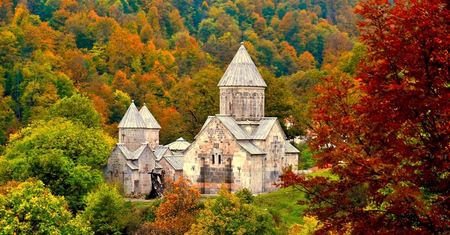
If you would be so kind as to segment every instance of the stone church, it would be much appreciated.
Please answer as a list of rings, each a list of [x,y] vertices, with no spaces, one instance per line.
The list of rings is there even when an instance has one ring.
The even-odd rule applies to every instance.
[[[266,84],[243,44],[242,44],[218,84],[220,91],[220,114],[209,116],[194,141],[185,151],[183,159],[183,175],[194,183],[204,195],[217,193],[221,185],[225,185],[230,191],[235,191],[241,188],[248,188],[254,193],[259,193],[271,191],[275,189],[274,183],[278,181],[283,168],[291,165],[296,166],[298,162],[298,150],[287,140],[284,132],[277,118],[264,116],[264,105]]]
[[[124,195],[148,194],[151,190],[152,185],[151,178],[151,173],[165,174],[165,177],[176,179],[182,172],[182,160],[179,156],[175,156],[168,146],[159,145],[159,132],[161,127],[145,105],[139,111],[133,101],[118,126],[119,130],[118,142],[110,155],[105,172],[105,177],[108,182],[118,183],[122,188]]]
[[[274,183],[278,181],[283,168],[291,165],[296,166],[298,162],[298,150],[287,140],[284,132],[276,117],[265,117],[264,112],[265,92],[266,84],[243,44],[242,44],[218,84],[220,91],[220,114],[209,116],[192,144],[181,138],[165,146],[159,145],[159,132],[161,127],[145,105],[140,110],[132,103],[125,114],[119,125],[119,141],[109,157],[105,173],[107,181],[120,183],[126,195],[141,194],[148,194],[152,187],[150,173],[163,173],[165,178],[169,177],[174,180],[183,175],[188,179],[204,194],[215,194],[223,184],[232,192],[242,188],[248,188],[254,193],[259,193],[271,191],[275,189]]]

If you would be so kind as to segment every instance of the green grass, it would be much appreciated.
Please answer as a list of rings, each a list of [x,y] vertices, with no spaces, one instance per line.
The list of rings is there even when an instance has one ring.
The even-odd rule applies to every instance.
[[[284,223],[288,228],[294,224],[303,224],[303,212],[307,206],[297,204],[298,201],[305,199],[305,194],[296,189],[292,187],[287,188],[281,188],[276,191],[269,193],[265,194],[261,194],[255,197],[255,205],[270,212],[274,217],[277,224]],[[337,180],[337,176],[332,175],[329,170],[320,170],[311,174],[311,176],[322,176],[331,178]]]
[[[130,202],[133,207],[135,208],[142,209],[153,206],[154,204],[159,203],[159,199],[154,199],[156,200],[139,201],[132,201]]]
[[[305,194],[291,187],[288,188],[282,188],[276,191],[270,193],[264,194],[259,195],[255,197],[254,205],[268,211],[273,215],[275,220],[277,224],[283,223],[289,227],[294,224],[298,223],[299,224],[303,222],[302,219],[303,210],[307,207],[303,205],[298,205],[297,202],[302,199],[305,199]]]
[[[332,174],[330,170],[328,169],[323,169],[319,170],[310,174],[310,176],[321,176],[329,178],[333,180],[338,180],[338,176]]]

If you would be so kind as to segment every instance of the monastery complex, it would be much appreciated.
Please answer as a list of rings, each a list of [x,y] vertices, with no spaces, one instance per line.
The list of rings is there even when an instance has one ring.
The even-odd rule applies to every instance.
[[[278,181],[284,167],[291,166],[297,166],[299,152],[288,140],[276,117],[265,117],[264,113],[266,84],[243,44],[242,44],[218,84],[220,91],[220,114],[209,116],[191,144],[181,138],[170,144],[163,146],[159,144],[159,132],[161,127],[145,105],[140,110],[132,103],[118,126],[119,130],[118,143],[110,155],[105,172],[106,180],[119,183],[126,195],[141,194],[148,194],[152,188],[151,173],[164,174],[164,178],[176,179],[182,175],[189,180],[204,194],[216,194],[223,184],[231,191],[247,188],[254,193],[268,192],[275,189],[274,183]]]

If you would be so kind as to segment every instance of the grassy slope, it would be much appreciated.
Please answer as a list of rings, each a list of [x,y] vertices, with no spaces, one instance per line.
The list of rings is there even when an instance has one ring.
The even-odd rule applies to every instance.
[[[308,206],[304,205],[299,205],[296,203],[300,200],[305,199],[305,194],[293,188],[282,188],[271,193],[263,194],[259,195],[255,197],[255,205],[261,208],[269,211],[274,217],[278,225],[284,223],[288,228],[294,224],[302,224],[303,222],[302,218],[304,209]],[[331,174],[329,170],[320,170],[311,174],[311,175],[315,176],[319,176],[330,177],[336,179],[336,177]]]
[[[293,188],[283,188],[276,191],[269,193],[256,196],[254,204],[259,207],[263,209],[268,210],[274,217],[275,221],[279,224],[283,223],[289,227],[294,224],[298,223],[302,223],[302,214],[306,206],[302,205],[298,205],[297,202],[305,197],[304,193],[300,192]]]

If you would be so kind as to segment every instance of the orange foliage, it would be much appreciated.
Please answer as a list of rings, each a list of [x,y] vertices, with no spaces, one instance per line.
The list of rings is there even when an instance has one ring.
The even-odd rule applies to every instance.
[[[156,213],[156,219],[155,222],[145,223],[140,230],[138,234],[183,234],[189,230],[191,226],[196,220],[196,216],[198,212],[198,205],[200,197],[199,191],[192,187],[191,188],[190,182],[181,177],[176,182],[167,182],[168,186],[164,196],[164,202],[161,204]]]
[[[136,86],[132,81],[127,78],[127,74],[125,74],[122,70],[118,70],[115,75],[113,79],[112,86],[114,89],[118,89],[124,91],[130,95],[134,94],[136,90]]]
[[[108,105],[107,104],[103,98],[94,94],[90,94],[89,96],[92,100],[94,105],[94,107],[99,114],[101,114],[102,121],[104,124],[104,121],[109,115]]]

